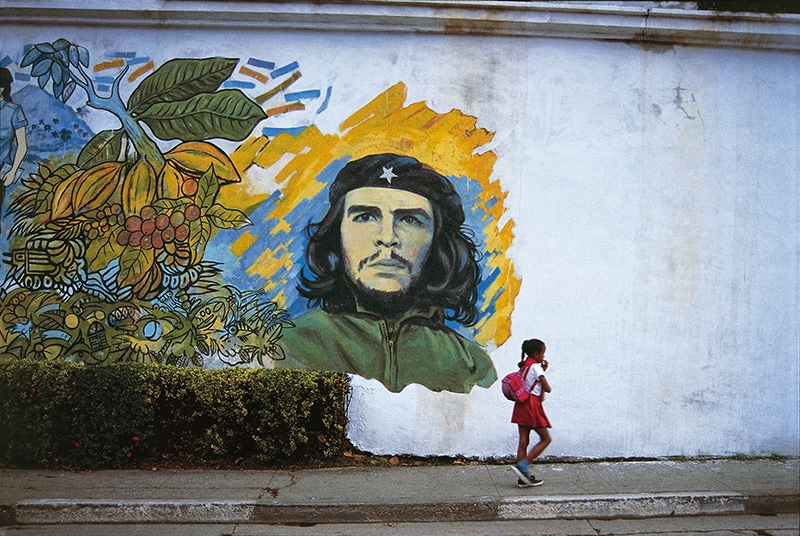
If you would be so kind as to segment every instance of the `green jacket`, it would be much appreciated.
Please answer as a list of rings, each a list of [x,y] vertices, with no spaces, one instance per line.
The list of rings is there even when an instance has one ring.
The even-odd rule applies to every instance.
[[[431,320],[435,311],[425,314],[413,311],[392,324],[374,314],[363,312],[340,314],[330,314],[320,309],[315,309],[292,320],[296,327],[285,328],[279,342],[286,355],[286,359],[278,362],[278,367],[341,371],[379,380],[392,392],[399,392],[410,383],[418,383],[434,391],[448,391],[467,394],[475,384],[487,388],[496,381],[497,375],[491,360],[483,348],[447,327]]]

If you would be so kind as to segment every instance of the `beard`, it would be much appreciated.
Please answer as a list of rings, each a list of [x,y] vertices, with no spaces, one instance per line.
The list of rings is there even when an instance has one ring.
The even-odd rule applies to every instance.
[[[384,318],[389,319],[399,317],[417,305],[418,286],[414,283],[407,289],[396,291],[381,291],[365,287],[357,281],[352,283],[354,293],[357,303],[363,308]]]

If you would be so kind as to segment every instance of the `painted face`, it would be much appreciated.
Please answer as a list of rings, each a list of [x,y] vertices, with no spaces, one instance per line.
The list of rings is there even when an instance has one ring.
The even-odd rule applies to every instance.
[[[434,233],[434,217],[430,201],[424,197],[408,191],[374,187],[365,187],[350,191],[345,196],[343,217],[341,225],[341,242],[346,271],[352,281],[369,290],[389,293],[406,291],[419,276],[431,246]]]

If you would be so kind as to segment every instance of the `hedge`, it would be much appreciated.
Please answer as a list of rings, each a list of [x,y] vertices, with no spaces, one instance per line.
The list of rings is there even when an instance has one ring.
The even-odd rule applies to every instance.
[[[120,468],[134,460],[158,455],[187,453],[204,460],[235,458],[253,459],[265,465],[304,459],[320,460],[342,454],[350,389],[348,377],[342,373],[256,368],[207,370],[163,365],[134,363],[95,365],[27,360],[2,360],[0,364],[0,463],[30,466],[64,465],[79,468]]]

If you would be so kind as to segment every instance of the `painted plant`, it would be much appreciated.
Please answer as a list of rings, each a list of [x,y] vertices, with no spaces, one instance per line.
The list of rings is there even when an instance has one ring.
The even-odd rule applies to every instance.
[[[22,179],[22,190],[9,207],[14,220],[9,234],[8,273],[3,284],[0,342],[4,353],[20,358],[69,359],[90,362],[133,360],[202,365],[205,356],[215,355],[230,365],[282,358],[277,343],[288,315],[261,291],[246,291],[223,283],[218,264],[203,258],[210,238],[220,230],[236,230],[251,224],[244,212],[224,206],[217,197],[221,189],[242,179],[228,155],[208,139],[244,140],[267,114],[239,89],[219,89],[238,64],[237,58],[172,59],[144,78],[124,103],[119,88],[128,67],[121,69],[103,96],[88,73],[89,54],[86,49],[63,39],[30,47],[19,67],[29,67],[40,88],[50,88],[54,97],[66,103],[77,89],[86,92],[88,106],[114,115],[122,127],[100,132],[87,142],[72,163],[39,163],[38,171]],[[143,125],[160,141],[151,139]]]

